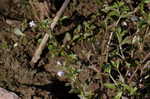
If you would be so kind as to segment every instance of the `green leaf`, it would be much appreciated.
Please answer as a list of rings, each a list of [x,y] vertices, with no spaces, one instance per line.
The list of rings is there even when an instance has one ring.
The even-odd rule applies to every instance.
[[[111,62],[113,66],[114,67],[118,69],[120,64],[120,61],[118,60],[116,61],[111,61]]]
[[[74,32],[77,33],[81,32],[81,27],[82,29],[81,25],[78,25]]]
[[[112,7],[113,8],[119,9],[117,8],[124,6],[124,2],[115,2]]]
[[[116,10],[112,11],[108,14],[110,17],[113,16],[118,16],[119,17],[120,16],[120,12]]]
[[[120,7],[124,6],[124,2],[118,2],[118,6]]]
[[[77,59],[77,55],[72,53],[70,55],[69,53],[69,57],[72,59],[76,59],[75,60]]]
[[[93,34],[90,33],[84,33],[83,37],[84,35],[84,39],[85,39]]]
[[[137,89],[135,86],[134,88],[126,84],[122,84],[122,86],[131,94],[129,95],[134,95],[136,93]]]
[[[69,16],[64,16],[59,20],[62,21],[69,18]]]
[[[144,0],[144,3],[150,3],[150,0]]]
[[[124,44],[131,44],[132,42],[131,38],[130,37],[126,37],[126,38],[122,40],[121,44],[123,45]]]
[[[113,98],[116,99],[120,99],[122,96],[123,92],[121,91],[122,92],[118,92],[117,95]]]
[[[15,28],[14,31],[15,34],[19,36],[25,36],[25,35],[19,28]]]
[[[63,41],[65,43],[71,40],[71,34],[70,33],[66,33]]]
[[[147,17],[147,22],[150,26],[150,14],[148,14]]]
[[[109,64],[105,64],[107,65],[103,65],[104,71],[104,72],[109,73],[111,72],[111,65]]]
[[[108,13],[112,8],[108,6],[107,6],[101,10],[104,11],[102,12]]]
[[[135,87],[131,89],[130,94],[132,95],[136,93],[137,89],[136,87]]]
[[[106,83],[103,85],[107,88],[113,89],[117,89],[116,88],[115,84],[107,83]]]
[[[147,21],[143,19],[140,19],[139,23],[138,24],[138,28],[142,28],[146,27],[147,23]]]
[[[0,44],[0,48],[8,49],[6,48],[8,48],[8,46],[7,42],[3,42],[5,43]]]
[[[73,41],[78,40],[81,36],[78,34],[73,36]]]
[[[141,38],[139,37],[141,36],[137,35],[133,37],[132,42],[133,44],[138,43],[139,43]]]

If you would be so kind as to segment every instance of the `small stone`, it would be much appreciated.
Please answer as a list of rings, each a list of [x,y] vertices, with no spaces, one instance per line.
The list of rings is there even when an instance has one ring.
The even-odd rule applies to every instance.
[[[138,17],[136,16],[132,16],[131,19],[133,22],[138,21]]]
[[[7,91],[6,89],[0,88],[0,99],[19,99],[19,98],[15,93]]]

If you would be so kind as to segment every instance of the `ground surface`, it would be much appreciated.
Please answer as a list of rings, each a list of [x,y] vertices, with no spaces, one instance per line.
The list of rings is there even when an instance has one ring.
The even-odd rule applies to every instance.
[[[64,0],[21,0],[23,1],[17,0],[12,1],[10,0],[1,0],[0,3],[0,25],[0,86],[14,92],[23,99],[68,99],[72,98],[77,99],[81,98],[82,99],[111,99],[113,98],[118,99],[122,98],[133,99],[150,99],[150,59],[150,13],[150,5],[149,0],[118,0],[72,0],[63,15],[55,29],[55,31],[52,36],[42,54],[40,60],[34,65],[30,63],[36,49],[45,33],[49,30],[50,23],[61,6]],[[30,27],[29,24],[33,20],[37,27]],[[65,74],[59,77],[58,72],[62,72]]]

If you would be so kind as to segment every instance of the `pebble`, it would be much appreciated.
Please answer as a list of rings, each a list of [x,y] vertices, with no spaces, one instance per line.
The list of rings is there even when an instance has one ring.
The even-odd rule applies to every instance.
[[[6,89],[0,88],[0,99],[19,99],[19,98],[15,93],[7,91]]]

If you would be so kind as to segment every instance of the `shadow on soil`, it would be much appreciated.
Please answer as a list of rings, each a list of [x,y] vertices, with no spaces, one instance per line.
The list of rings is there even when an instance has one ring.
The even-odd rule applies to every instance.
[[[62,82],[58,80],[54,80],[53,83],[48,84],[44,85],[29,85],[25,84],[25,86],[32,87],[37,88],[35,89],[40,89],[44,91],[50,92],[51,94],[50,95],[57,97],[59,99],[81,99],[76,95],[78,94],[70,93],[69,92],[71,88],[70,86],[65,86],[65,82]]]

